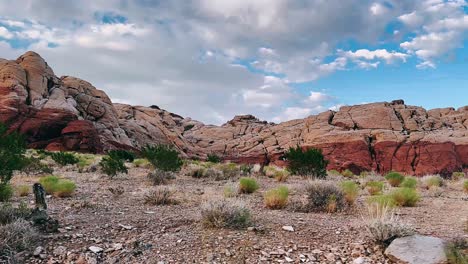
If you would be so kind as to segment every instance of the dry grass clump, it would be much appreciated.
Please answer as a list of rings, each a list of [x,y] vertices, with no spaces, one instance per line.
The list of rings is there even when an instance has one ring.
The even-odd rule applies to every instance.
[[[463,186],[464,192],[467,193],[468,193],[468,180],[466,180],[465,182],[464,180]]]
[[[403,175],[397,172],[389,172],[385,177],[385,178],[389,183],[392,187],[399,187],[404,180],[405,178]]]
[[[39,236],[36,230],[32,227],[30,223],[23,219],[18,219],[15,221],[4,225],[0,225],[0,263],[3,257],[8,256],[14,256],[15,252],[19,252],[30,249],[33,247],[38,240]],[[8,261],[5,263],[10,263]],[[10,259],[10,261],[14,262]]]
[[[136,159],[133,161],[133,165],[138,168],[151,168],[152,166],[150,162],[146,159],[142,158],[144,159]]]
[[[225,180],[237,177],[241,174],[240,168],[237,164],[233,163],[223,163],[215,166],[218,170],[222,171],[222,174],[223,178],[217,179],[214,180]]]
[[[279,209],[283,208],[287,205],[289,193],[289,189],[285,186],[280,186],[280,187],[267,191],[264,196],[264,202],[266,207],[270,209]]]
[[[242,203],[237,201],[231,200],[213,200],[205,202],[201,206],[201,210],[202,222],[206,227],[227,228],[243,228],[248,226],[251,222],[251,217],[250,210]]]
[[[343,181],[345,182],[341,182],[340,186],[342,191],[343,191],[346,202],[350,205],[354,205],[355,201],[359,195],[359,191],[360,189],[358,185],[353,181]]]
[[[16,191],[18,195],[18,196],[23,197],[24,197],[28,196],[31,192],[31,187],[27,185],[18,185],[20,186],[16,186]]]
[[[187,167],[187,174],[192,177],[195,178],[202,178],[206,177],[205,171],[207,170],[207,169],[201,166],[194,164],[189,164]]]
[[[170,171],[165,171],[157,169],[149,173],[147,177],[149,178],[154,186],[167,184],[166,183],[170,180],[175,179],[175,173]]]
[[[226,185],[225,185],[223,190],[223,194],[225,198],[231,198],[236,196],[237,194],[237,192],[235,186],[232,184],[228,184]]]
[[[394,199],[395,202],[398,206],[411,207],[415,206],[416,204],[420,199],[420,197],[416,190],[411,188],[401,187],[402,188],[398,188],[391,192],[390,196]]]
[[[369,204],[367,208],[367,214],[363,216],[365,222],[365,226],[370,236],[371,240],[378,244],[389,245],[394,239],[411,235],[415,233],[414,229],[410,226],[402,222],[395,213],[393,209],[387,206],[380,206],[373,204]]]
[[[344,197],[344,193],[335,185],[331,183],[323,181],[315,181],[310,183],[306,186],[307,200],[306,204],[304,206],[303,210],[309,212],[326,212],[331,213],[343,210],[346,206],[346,202]]]
[[[379,181],[370,181],[366,183],[365,187],[369,194],[372,195],[377,195],[381,194],[384,188],[384,183]]]
[[[452,180],[457,181],[462,179],[465,178],[465,173],[463,172],[453,172],[451,178]]]
[[[158,188],[156,189],[151,191],[147,194],[145,196],[144,201],[145,199],[145,204],[154,205],[173,205],[178,204],[178,201],[174,198],[175,192],[175,191],[171,190],[168,188]]]
[[[344,176],[346,178],[354,178],[355,176],[355,175],[351,170],[347,169],[343,171],[342,170],[341,175]]]
[[[3,225],[11,223],[17,220],[18,219],[24,219],[28,217],[31,213],[31,211],[27,206],[25,203],[21,203],[18,207],[14,207],[7,203],[3,203],[5,204],[0,205],[0,225]]]
[[[417,186],[418,181],[417,180],[415,177],[405,177],[405,178],[401,184],[401,187],[403,187],[415,189]]]
[[[223,171],[219,170],[220,169],[213,168],[209,167],[211,168],[207,168],[204,172],[203,177],[215,180],[215,181],[224,180],[226,177],[224,175]]]
[[[392,196],[388,195],[375,195],[377,196],[372,196],[367,199],[367,202],[369,205],[381,207],[386,207],[393,208],[397,205],[395,201]]]
[[[442,177],[438,175],[426,175],[428,176],[424,176],[421,180],[423,184],[424,188],[428,189],[435,187],[442,187],[444,182]]]
[[[290,175],[291,174],[287,171],[285,170],[278,170],[280,171],[276,171],[273,177],[279,182],[286,182]]]
[[[465,238],[457,238],[447,243],[445,250],[446,256],[449,264],[464,264],[468,263],[468,240]]]
[[[253,178],[248,177],[244,177],[240,179],[239,184],[239,193],[243,193],[248,194],[254,193],[255,191],[259,189],[259,185],[255,179]]]

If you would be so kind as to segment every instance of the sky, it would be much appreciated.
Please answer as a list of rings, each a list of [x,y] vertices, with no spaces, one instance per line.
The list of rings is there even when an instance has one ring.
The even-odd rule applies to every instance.
[[[54,70],[56,76],[69,75],[84,79],[106,92],[114,102],[148,106],[155,105],[175,113],[211,124],[221,124],[240,114],[252,114],[263,120],[278,122],[304,117],[331,109],[338,110],[340,106],[404,99],[407,104],[421,106],[429,109],[443,107],[460,107],[468,104],[468,48],[464,47],[468,40],[468,1],[458,0],[229,0],[82,0],[73,1],[53,0],[0,0],[0,58],[15,59],[29,49],[39,53]]]

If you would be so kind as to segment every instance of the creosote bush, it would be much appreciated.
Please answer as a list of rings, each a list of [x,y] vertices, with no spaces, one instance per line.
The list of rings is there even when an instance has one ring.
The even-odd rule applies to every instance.
[[[69,165],[77,164],[79,161],[79,160],[73,153],[63,152],[54,152],[50,154],[51,158],[58,164],[62,166]]]
[[[232,200],[213,200],[205,202],[201,206],[201,212],[202,220],[203,224],[207,227],[224,228],[244,228],[251,224],[251,217],[250,210],[243,204],[239,202]]]
[[[415,206],[418,201],[419,201],[420,197],[416,190],[411,188],[404,187],[400,187],[392,191],[390,194],[393,199],[398,206],[411,207]]]
[[[101,160],[99,164],[103,173],[104,173],[110,177],[114,177],[119,173],[128,173],[128,170],[124,163],[125,162],[121,159],[115,158],[111,156],[106,156]]]
[[[222,161],[221,157],[220,157],[217,155],[213,153],[209,154],[207,156],[207,161],[213,163],[220,163]]]
[[[280,186],[280,187],[267,191],[264,196],[264,202],[266,207],[270,209],[279,209],[283,208],[287,205],[289,193],[289,189],[285,186]]]
[[[415,233],[414,229],[410,226],[402,222],[391,208],[387,206],[377,206],[374,204],[369,204],[367,215],[363,216],[366,223],[366,228],[369,233],[372,240],[376,243],[381,244],[385,246],[389,245],[394,239],[411,235]]]
[[[5,184],[0,184],[0,202],[5,202],[9,201],[12,196],[13,196],[14,190],[11,184],[7,183]]]
[[[342,210],[346,207],[346,203],[343,192],[334,184],[322,181],[316,181],[309,183],[306,187],[307,199],[307,203],[305,204],[303,209],[308,212],[327,212],[331,213]]]
[[[355,201],[359,195],[359,191],[360,189],[358,185],[353,181],[343,181],[345,182],[341,182],[340,186],[342,191],[343,191],[346,202],[350,205],[354,205]]]
[[[113,159],[124,160],[122,161],[132,162],[135,160],[136,156],[134,153],[126,150],[112,150],[108,152],[108,156],[112,157]]]
[[[166,171],[170,171],[174,172],[179,171],[183,163],[179,156],[178,151],[169,146],[163,145],[158,145],[154,146],[147,146],[143,148],[141,152],[144,157],[156,168],[160,170]]]
[[[39,183],[43,186],[47,194],[51,194],[55,196],[56,197],[70,197],[74,192],[76,188],[76,184],[72,181],[67,179],[62,179],[56,176],[47,176],[39,178]]]
[[[174,197],[175,191],[171,190],[168,188],[158,188],[156,189],[151,191],[146,195],[145,196],[145,204],[154,205],[173,205],[178,204],[178,202]]]
[[[295,148],[291,148],[285,153],[285,157],[288,162],[288,168],[291,172],[293,174],[311,177],[312,178],[325,178],[327,174],[326,169],[328,162],[324,157],[321,150],[312,148],[307,150],[303,150],[299,145]]]
[[[389,183],[392,187],[399,187],[403,181],[405,177],[401,174],[397,172],[389,172],[385,177],[385,178]]]
[[[372,195],[377,195],[381,194],[384,188],[384,183],[379,181],[371,181],[367,182],[365,187],[369,194]]]
[[[239,184],[239,192],[242,193],[248,194],[253,193],[258,189],[259,189],[259,186],[256,180],[252,178],[246,177],[244,177],[240,179]]]
[[[417,187],[417,183],[418,183],[417,179],[413,177],[405,177],[405,178],[401,184],[401,187],[403,187],[415,189]]]

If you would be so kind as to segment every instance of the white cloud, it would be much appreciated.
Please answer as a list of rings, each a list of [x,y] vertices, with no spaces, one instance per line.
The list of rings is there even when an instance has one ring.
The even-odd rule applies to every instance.
[[[13,38],[14,35],[10,32],[7,28],[3,27],[0,26],[0,37],[2,38],[9,39]]]
[[[352,59],[356,59],[375,60],[380,59],[384,60],[388,64],[394,63],[396,61],[401,61],[406,62],[406,60],[409,56],[409,55],[402,53],[394,51],[389,52],[385,49],[379,49],[371,51],[372,50],[364,49],[360,49],[354,52],[350,51],[343,52],[342,55],[348,58]]]

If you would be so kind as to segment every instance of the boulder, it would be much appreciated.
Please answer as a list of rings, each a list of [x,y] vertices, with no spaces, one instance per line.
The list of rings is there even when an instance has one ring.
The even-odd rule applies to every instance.
[[[409,237],[398,238],[393,241],[385,251],[385,255],[393,261],[400,263],[415,264],[441,264],[446,263],[447,260],[444,249],[444,241],[435,237],[416,235],[408,236]]]

